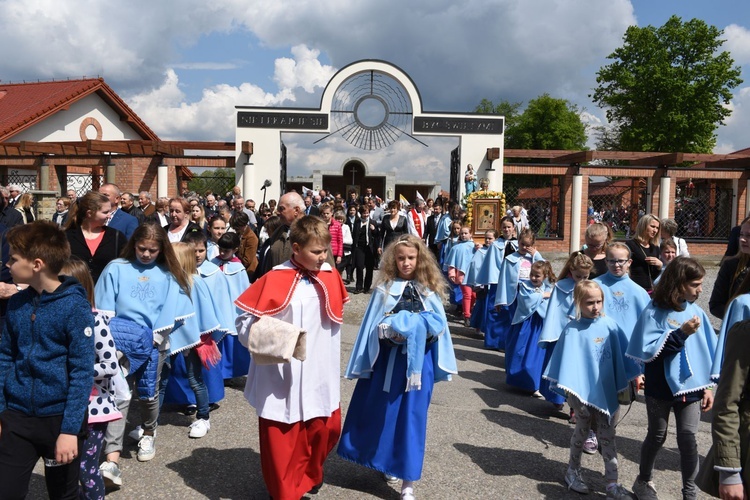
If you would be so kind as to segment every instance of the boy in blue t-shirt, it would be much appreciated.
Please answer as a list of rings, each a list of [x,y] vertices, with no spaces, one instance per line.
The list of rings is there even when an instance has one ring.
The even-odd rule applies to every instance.
[[[30,285],[10,298],[0,343],[0,490],[0,498],[23,498],[27,495],[29,480],[36,463],[41,456],[45,463],[45,476],[49,497],[54,498],[77,498],[81,451],[86,432],[88,403],[93,384],[95,353],[93,335],[94,319],[83,288],[73,277],[58,276],[64,262],[70,257],[70,247],[65,234],[52,223],[40,221],[12,228],[6,236],[10,251],[8,266],[15,283]]]

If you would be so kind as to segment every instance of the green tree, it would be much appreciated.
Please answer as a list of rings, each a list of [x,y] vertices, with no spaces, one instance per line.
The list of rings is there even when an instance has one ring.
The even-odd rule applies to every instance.
[[[481,103],[473,110],[477,113],[494,114],[503,115],[505,120],[505,129],[504,133],[505,139],[505,148],[516,148],[515,142],[515,135],[514,130],[520,115],[519,110],[523,104],[520,102],[513,103],[506,100],[502,100],[496,104],[487,99],[482,99]]]
[[[585,124],[581,121],[579,108],[563,99],[554,98],[545,93],[536,99],[532,99],[518,119],[514,132],[514,148],[527,149],[559,149],[582,150],[586,148],[587,137]]]
[[[597,87],[591,97],[601,107],[605,109],[608,120],[616,126],[615,133],[619,135],[617,142],[623,150],[643,151],[708,153],[712,151],[716,142],[715,130],[731,112],[725,105],[730,102],[732,89],[742,83],[739,67],[733,67],[734,62],[727,51],[720,52],[722,31],[696,18],[684,23],[678,17],[673,15],[661,28],[630,26],[625,32],[623,45],[607,57],[615,62],[601,68],[597,75]]]

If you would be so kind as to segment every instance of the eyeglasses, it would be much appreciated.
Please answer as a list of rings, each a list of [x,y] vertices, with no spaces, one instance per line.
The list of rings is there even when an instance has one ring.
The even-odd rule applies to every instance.
[[[616,265],[623,266],[629,262],[629,260],[627,259],[606,259],[606,263],[609,265]]]

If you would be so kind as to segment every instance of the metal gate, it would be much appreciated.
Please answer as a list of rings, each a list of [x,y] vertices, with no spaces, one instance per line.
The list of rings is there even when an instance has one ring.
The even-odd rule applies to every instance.
[[[280,193],[285,193],[286,191],[287,162],[287,149],[284,143],[281,141],[280,162]]]
[[[459,200],[459,189],[461,180],[460,177],[460,146],[451,151],[450,170],[450,198],[453,200]]]

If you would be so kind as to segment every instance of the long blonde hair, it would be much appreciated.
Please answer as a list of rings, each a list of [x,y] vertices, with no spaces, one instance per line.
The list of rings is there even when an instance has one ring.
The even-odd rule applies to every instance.
[[[187,276],[187,281],[191,290],[193,286],[193,277],[197,272],[197,265],[195,255],[195,247],[192,243],[176,242],[172,244],[177,261]]]
[[[377,280],[377,284],[384,283],[388,289],[391,283],[398,277],[398,269],[396,259],[396,250],[403,246],[416,249],[418,253],[414,276],[414,281],[423,291],[428,290],[435,292],[443,299],[447,299],[447,290],[448,284],[442,273],[434,256],[421,239],[408,233],[399,237],[386,247],[381,258],[380,271]]]

